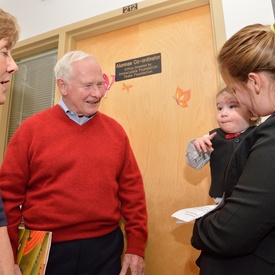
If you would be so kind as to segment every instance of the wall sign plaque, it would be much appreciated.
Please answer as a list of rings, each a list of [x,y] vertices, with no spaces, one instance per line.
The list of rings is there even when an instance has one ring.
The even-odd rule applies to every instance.
[[[161,73],[161,53],[157,53],[150,55],[141,57],[128,60],[116,63],[115,64],[115,75],[116,79],[114,80],[118,81],[127,80],[133,78],[141,77],[154,74]]]

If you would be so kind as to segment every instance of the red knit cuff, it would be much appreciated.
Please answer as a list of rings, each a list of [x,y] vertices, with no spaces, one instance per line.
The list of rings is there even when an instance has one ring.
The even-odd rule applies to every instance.
[[[127,240],[127,246],[126,253],[137,255],[144,258],[145,256],[145,244],[143,240],[131,239],[129,240]]]

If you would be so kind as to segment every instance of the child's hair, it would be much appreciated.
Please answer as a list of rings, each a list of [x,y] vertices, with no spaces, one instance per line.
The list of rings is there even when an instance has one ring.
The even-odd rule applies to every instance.
[[[250,126],[254,126],[258,125],[261,121],[261,118],[259,117],[254,117],[252,113],[248,110],[249,114],[248,112],[249,118],[249,122]],[[216,98],[220,95],[226,93],[232,95],[236,100],[237,103],[238,101],[238,100],[235,95],[231,90],[226,87],[222,89],[216,94]]]
[[[227,93],[231,95],[235,95],[230,91],[230,88],[229,90],[226,86],[225,88],[223,88],[217,92],[219,93],[216,94],[216,98],[220,95],[224,93]]]

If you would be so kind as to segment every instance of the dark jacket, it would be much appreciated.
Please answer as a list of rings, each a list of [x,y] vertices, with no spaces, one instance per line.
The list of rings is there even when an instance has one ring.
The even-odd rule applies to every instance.
[[[193,246],[197,249],[202,251],[201,255],[197,262],[200,267],[200,275],[257,275],[261,274],[270,275],[275,275],[275,117],[274,113],[270,118],[252,130],[240,144],[233,154],[226,171],[224,183],[225,189],[225,201],[223,206],[209,213],[195,222],[191,241]]]
[[[255,126],[248,128],[245,132],[241,133],[238,137],[230,139],[225,139],[226,133],[219,128],[210,131],[210,135],[215,132],[218,134],[211,140],[214,150],[211,154],[210,158],[211,176],[211,184],[209,192],[209,195],[214,198],[218,197],[222,197],[224,190],[223,181],[225,172],[228,164],[235,150],[239,144],[251,130],[255,128]]]

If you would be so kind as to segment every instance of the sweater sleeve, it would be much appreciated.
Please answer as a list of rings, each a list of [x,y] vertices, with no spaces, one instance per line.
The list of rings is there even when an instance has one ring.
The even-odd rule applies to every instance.
[[[122,214],[125,220],[125,228],[127,243],[126,253],[130,253],[144,257],[145,247],[148,235],[147,226],[147,217],[146,202],[142,176],[135,158],[131,148],[129,142],[128,138],[126,136],[125,149],[125,156],[124,165],[120,174],[119,181],[119,197],[121,204],[121,208]]]
[[[201,169],[203,167],[209,162],[210,158],[211,152],[208,151],[207,153],[201,152],[203,153],[199,153],[193,144],[193,141],[196,139],[192,139],[194,140],[189,141],[187,146],[186,155],[185,154],[187,164],[193,168],[194,168],[197,170]]]

